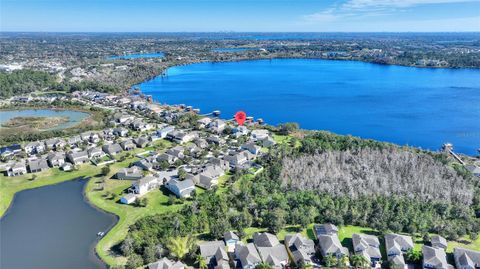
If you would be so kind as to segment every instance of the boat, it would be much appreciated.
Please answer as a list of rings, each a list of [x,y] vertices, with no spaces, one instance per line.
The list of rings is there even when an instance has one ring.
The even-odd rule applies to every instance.
[[[105,233],[103,232],[98,232],[97,235],[99,237],[103,237]]]

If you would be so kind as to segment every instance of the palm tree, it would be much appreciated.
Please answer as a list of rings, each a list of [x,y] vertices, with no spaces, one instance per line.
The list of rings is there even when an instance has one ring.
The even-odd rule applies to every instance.
[[[199,269],[207,269],[208,267],[207,263],[204,257],[199,254],[196,256],[196,260],[195,264],[197,264]]]
[[[368,268],[369,266],[369,261],[362,255],[353,255],[351,258],[352,266],[354,266],[356,268]]]
[[[173,237],[169,239],[169,250],[171,255],[181,260],[182,259],[188,254],[192,247],[194,243],[191,238],[187,237],[176,236],[178,237]]]

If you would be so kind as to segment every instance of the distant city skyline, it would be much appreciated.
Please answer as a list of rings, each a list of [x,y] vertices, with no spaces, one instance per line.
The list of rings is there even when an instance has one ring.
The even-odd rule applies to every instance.
[[[6,31],[73,32],[212,32],[225,31],[248,32],[451,32],[480,31],[480,0],[327,0],[323,1],[307,0],[155,0],[85,0],[81,1],[61,0],[2,0],[0,7],[0,30]]]

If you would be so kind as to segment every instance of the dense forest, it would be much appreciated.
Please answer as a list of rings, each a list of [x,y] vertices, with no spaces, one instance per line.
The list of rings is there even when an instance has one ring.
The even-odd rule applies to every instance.
[[[452,176],[466,185],[458,185],[462,190],[452,191],[450,199],[418,199],[418,195],[425,198],[436,197],[433,190],[417,193],[416,196],[404,195],[408,192],[397,191],[390,194],[379,192],[352,192],[341,184],[348,183],[344,180],[329,183],[334,185],[337,191],[306,185],[302,188],[299,180],[285,184],[285,165],[289,165],[295,157],[283,162],[284,157],[293,156],[306,156],[315,162],[323,162],[330,151],[332,155],[329,165],[334,169],[340,165],[332,160],[342,160],[341,165],[348,165],[346,171],[362,173],[362,165],[345,164],[339,152],[345,152],[346,156],[353,158],[354,151],[363,154],[386,154],[386,159],[393,157],[388,154],[397,146],[378,142],[324,133],[312,133],[301,139],[301,146],[294,143],[280,145],[258,161],[266,168],[254,177],[237,171],[230,179],[225,190],[221,192],[209,191],[195,196],[186,203],[180,212],[147,217],[140,220],[130,227],[129,234],[119,249],[129,258],[128,269],[146,263],[162,256],[167,256],[188,261],[194,257],[196,235],[200,234],[201,239],[211,240],[221,238],[226,230],[236,230],[240,237],[245,237],[245,229],[249,227],[264,228],[270,232],[277,233],[288,225],[304,228],[309,224],[329,222],[339,225],[356,225],[373,228],[382,233],[391,232],[401,232],[423,234],[438,233],[453,241],[467,234],[476,239],[480,230],[480,223],[477,209],[480,203],[479,184],[467,173],[458,173],[454,170],[440,168],[446,161],[444,156],[438,156],[434,153],[425,153],[410,149],[395,148],[400,159],[406,160],[376,163],[372,166],[393,165],[391,177],[395,178],[404,175],[396,170],[403,170],[397,166],[405,165],[406,175],[417,176],[417,183],[407,180],[403,188],[414,190],[423,184],[429,185],[430,178],[418,176],[422,173],[434,173],[423,167],[428,164],[435,164],[439,172],[447,175],[435,178],[437,185],[442,185],[439,181]],[[390,180],[386,180],[385,191],[393,188],[389,184],[399,188],[403,186]],[[427,163],[417,166],[409,166],[408,158]],[[308,159],[299,159],[298,165],[309,167]],[[180,240],[184,249],[183,254],[179,256],[177,247]],[[370,181],[369,177],[359,176],[358,181]],[[441,187],[438,192],[445,193],[445,188]],[[467,184],[471,184],[472,189],[467,190]],[[386,173],[387,168],[383,168],[379,171]],[[304,180],[308,180],[308,175],[304,175]],[[448,180],[447,186],[454,184]]]
[[[0,72],[0,89],[1,87],[0,96],[2,98],[7,98],[13,96],[25,94],[41,90],[52,87],[55,83],[55,78],[51,75],[45,72],[41,71],[35,71],[26,69],[28,70],[16,70],[10,73]]]

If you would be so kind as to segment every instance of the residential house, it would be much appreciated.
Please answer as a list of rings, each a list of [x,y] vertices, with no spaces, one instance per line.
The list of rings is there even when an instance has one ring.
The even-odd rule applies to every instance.
[[[386,234],[385,237],[386,252],[388,257],[388,260],[392,263],[398,266],[406,268],[408,267],[404,260],[403,253],[407,252],[410,249],[414,247],[413,242],[411,237],[409,236],[394,234]]]
[[[139,138],[135,138],[133,141],[138,148],[142,148],[146,147],[149,143],[149,142],[148,138],[144,137],[137,137]]]
[[[71,137],[67,140],[67,144],[73,146],[77,146],[82,143],[82,140],[80,136],[78,135],[76,136]]]
[[[214,157],[210,158],[209,158],[208,162],[211,164],[212,164],[219,167],[225,171],[229,169],[230,167],[230,163],[229,165],[228,161]]]
[[[201,138],[196,138],[194,142],[199,148],[204,149],[208,147],[208,143],[205,139]]]
[[[466,165],[465,168],[473,174],[473,175],[478,176],[480,177],[480,167],[479,167],[475,165]]]
[[[194,140],[198,136],[196,132],[188,132],[177,130],[171,131],[173,132],[168,133],[167,138],[174,142],[179,144],[183,144]]]
[[[120,170],[116,173],[116,178],[120,180],[137,180],[142,178],[143,177],[143,173],[142,172],[138,166],[133,166],[129,168],[124,168]]]
[[[156,159],[158,163],[159,162],[166,161],[167,163],[172,164],[177,160],[178,160],[178,158],[172,155],[165,153],[158,155]]]
[[[249,142],[244,144],[240,147],[242,148],[240,149],[247,150],[252,154],[256,155],[260,152],[261,148],[261,147],[257,145],[253,142]]]
[[[328,223],[326,224],[314,225],[313,230],[315,234],[316,238],[317,237],[320,235],[327,235],[338,234],[338,228],[333,224]]]
[[[250,131],[246,126],[242,125],[240,126],[238,126],[232,129],[233,134],[238,138],[239,137],[244,135],[248,135]]]
[[[227,248],[227,251],[233,253],[235,249],[236,244],[240,241],[240,239],[234,232],[230,231],[224,234],[224,241]]]
[[[40,154],[44,152],[45,150],[45,144],[42,142],[37,141],[35,142],[31,142],[25,145],[24,148],[25,152],[28,154]]]
[[[433,247],[446,249],[447,247],[447,240],[441,236],[437,235],[435,235],[431,237],[431,246]]]
[[[93,147],[88,149],[87,148],[87,152],[90,159],[99,158],[101,158],[106,155],[103,150],[99,147]]]
[[[118,143],[114,143],[112,144],[104,145],[102,146],[102,150],[107,154],[108,154],[112,156],[117,154],[121,152],[122,152],[122,148]]]
[[[225,172],[221,167],[213,165],[209,165],[202,169],[201,173],[198,174],[193,176],[194,175],[189,175],[189,179],[190,177],[195,183],[198,186],[206,189],[210,189],[214,186],[218,185],[218,178],[224,174]]]
[[[122,124],[123,124],[134,119],[134,117],[133,116],[128,114],[116,113],[113,117],[116,122]]]
[[[159,130],[157,130],[157,134],[162,138],[166,138],[168,134],[174,131],[175,127],[173,126],[167,126]]]
[[[221,138],[222,137],[212,135],[212,136],[207,137],[207,140],[206,138],[207,143],[217,145],[222,145],[226,143],[225,139]]]
[[[160,260],[153,263],[148,264],[147,267],[149,269],[183,269],[186,267],[182,262],[178,261],[172,261],[164,257]]]
[[[242,152],[235,152],[232,154],[230,154],[224,157],[224,160],[228,162],[231,167],[234,168],[244,165],[248,160],[248,156]],[[246,152],[250,153],[247,151],[246,151]]]
[[[480,251],[471,250],[462,248],[454,248],[453,254],[454,256],[455,264],[457,269],[476,269],[480,268]]]
[[[66,144],[65,140],[58,138],[51,138],[53,139],[49,139],[45,140],[45,144],[46,148],[52,150],[50,149],[58,150],[64,148]]]
[[[47,160],[48,162],[51,167],[61,167],[65,162],[65,153],[63,152],[50,152],[47,156]]]
[[[240,241],[239,241],[235,247],[234,255],[235,259],[235,268],[249,269],[253,269],[262,262],[260,255],[257,250],[254,244],[253,243],[249,243],[245,245]]]
[[[0,147],[0,156],[5,157],[11,156],[21,152],[22,150],[21,145],[17,144],[13,144],[13,145],[2,147]]]
[[[442,248],[438,248],[424,245],[422,246],[423,262],[423,268],[426,269],[453,269],[453,266],[449,265],[447,262],[447,257],[444,249]]]
[[[153,129],[153,124],[144,122],[143,120],[139,119],[135,120],[131,123],[131,126],[134,130],[139,131],[141,132],[146,131]]]
[[[127,139],[127,140],[122,141],[120,144],[123,150],[128,151],[135,149],[135,145],[131,139]]]
[[[143,195],[155,188],[159,187],[161,185],[161,181],[157,177],[151,176],[145,176],[133,183],[133,187],[136,194]]]
[[[288,252],[291,258],[295,263],[295,264],[312,265],[314,264],[315,249],[315,245],[313,240],[306,238],[299,233],[295,234],[286,235],[284,241]]]
[[[128,135],[128,131],[127,129],[122,127],[117,127],[119,128],[114,128],[113,130],[113,134],[116,136],[120,137],[124,137]]]
[[[213,132],[217,133],[221,133],[225,129],[226,125],[225,121],[224,121],[220,119],[216,119],[212,121],[207,125],[207,128]]]
[[[7,175],[11,177],[13,176],[17,176],[22,175],[27,173],[27,168],[24,161],[16,161],[7,171]]]
[[[88,156],[88,152],[86,151],[80,151],[74,152],[72,151],[68,153],[66,157],[72,164],[76,165],[88,162],[90,160]]]
[[[361,234],[353,234],[352,237],[353,251],[354,249],[355,254],[364,256],[371,264],[372,267],[379,268],[381,267],[381,263],[382,257],[380,250],[380,243],[378,237],[373,235]]]
[[[264,232],[265,233],[253,233],[253,242],[257,249],[263,262],[268,264],[274,268],[281,268],[285,267],[288,263],[289,258],[285,245],[281,244],[276,236],[272,234]]]
[[[251,131],[251,138],[255,141],[260,141],[266,139],[269,135],[269,131],[264,129],[256,129]]]
[[[265,147],[270,147],[276,144],[276,142],[272,137],[268,136],[267,138],[261,140],[262,142],[262,146]]]
[[[134,166],[141,168],[143,170],[147,171],[151,171],[153,168],[153,164],[145,159],[143,159],[134,163]]]
[[[199,247],[200,254],[205,260],[209,268],[216,268],[217,265],[221,265],[221,264],[225,259],[227,263],[228,266],[228,256],[225,250],[225,245],[223,241],[209,241],[207,242],[201,243],[198,245]]]
[[[29,160],[28,162],[28,166],[31,173],[34,173],[44,171],[48,169],[50,169],[46,160],[42,158],[43,159]]]
[[[179,159],[183,159],[185,157],[184,152],[185,151],[184,147],[180,146],[176,146],[166,151],[166,153],[175,157]]]
[[[165,187],[177,196],[177,197],[182,198],[186,198],[190,197],[192,193],[195,189],[195,185],[193,181],[190,179],[186,179],[182,181],[181,181],[177,179],[171,179],[165,183]]]

